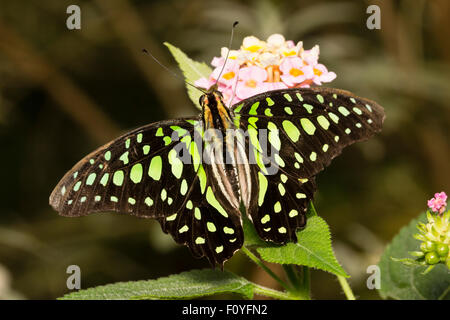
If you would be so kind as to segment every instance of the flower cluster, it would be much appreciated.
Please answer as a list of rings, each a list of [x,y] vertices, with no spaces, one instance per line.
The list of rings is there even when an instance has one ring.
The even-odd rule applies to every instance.
[[[431,266],[425,271],[427,272],[432,269],[432,267],[439,263],[445,263],[450,270],[450,211],[445,212],[447,196],[444,191],[440,193],[436,193],[434,198],[428,201],[428,206],[433,212],[427,211],[427,218],[428,222],[426,224],[419,222],[417,226],[419,233],[414,235],[415,238],[421,241],[420,248],[422,250],[409,253],[417,258],[416,263]],[[437,213],[439,214],[434,214],[431,212]]]
[[[314,46],[311,50],[304,50],[302,42],[296,44],[292,41],[286,41],[281,34],[272,34],[265,42],[253,36],[245,37],[239,50],[230,50],[222,48],[220,57],[214,57],[211,63],[215,68],[208,78],[202,78],[196,81],[195,85],[202,88],[208,89],[217,82],[218,90],[222,92],[226,104],[236,103],[259,93],[278,89],[298,87],[308,87],[313,84],[320,85],[324,82],[330,82],[336,78],[336,73],[328,71],[326,67],[318,62],[319,54],[319,45]]]
[[[447,204],[447,196],[445,192],[441,192],[439,193],[435,193],[435,197],[429,200],[428,201],[428,206],[433,212],[441,214],[445,211]]]

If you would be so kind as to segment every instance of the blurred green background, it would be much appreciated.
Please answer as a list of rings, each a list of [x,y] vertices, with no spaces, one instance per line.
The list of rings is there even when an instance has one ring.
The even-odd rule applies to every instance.
[[[199,113],[188,99],[183,84],[141,53],[141,48],[146,48],[172,69],[177,66],[161,42],[167,41],[179,47],[194,59],[209,63],[227,43],[232,22],[239,19],[234,43],[236,48],[245,36],[254,35],[264,39],[270,34],[278,32],[295,41],[302,40],[307,49],[318,43],[321,49],[320,60],[339,76],[330,86],[345,89],[384,105],[387,116],[383,132],[371,140],[350,147],[318,176],[317,209],[330,225],[337,257],[351,276],[350,282],[357,297],[376,300],[379,294],[366,288],[367,266],[377,263],[383,248],[402,226],[425,209],[427,200],[437,191],[450,191],[450,155],[448,126],[450,122],[450,4],[449,0],[317,1],[247,1],[165,0],[27,1],[1,0],[0,5],[0,200],[0,298],[53,299],[66,293],[66,266],[73,264],[81,266],[83,288],[114,282],[154,278],[196,268],[210,267],[205,259],[194,259],[186,247],[178,246],[162,232],[157,222],[112,214],[100,214],[74,219],[60,217],[47,205],[50,192],[66,171],[87,153],[127,130],[155,121]],[[312,271],[312,292],[315,299],[344,299],[337,281],[332,275],[319,271]],[[224,266],[263,285],[278,286],[239,252]],[[71,3],[81,6],[82,29],[70,31],[66,27],[66,9]],[[368,30],[366,7],[375,3],[381,7],[381,30]]]

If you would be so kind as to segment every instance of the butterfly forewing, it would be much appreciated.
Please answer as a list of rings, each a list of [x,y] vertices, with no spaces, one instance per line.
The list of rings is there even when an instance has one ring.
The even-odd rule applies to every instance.
[[[194,131],[201,131],[201,120],[195,118],[158,122],[135,130],[98,149],[84,158],[67,173],[56,187],[50,197],[50,204],[63,216],[80,216],[95,212],[114,211],[144,217],[157,219],[165,232],[171,234],[177,243],[188,245],[194,255],[198,257],[206,256],[212,264],[217,263],[221,265],[238,249],[242,246],[243,240],[241,221],[236,214],[232,214],[217,201],[201,160],[202,141],[196,141]]]
[[[380,131],[384,117],[383,109],[375,102],[357,97],[349,92],[341,90],[326,88],[299,89],[301,88],[271,91],[250,98],[237,104],[232,107],[240,128],[255,132],[259,149],[268,163],[260,167],[259,178],[259,193],[258,206],[250,212],[254,224],[261,237],[278,243],[296,239],[294,230],[305,225],[306,221],[305,215],[308,202],[312,200],[315,189],[315,175],[330,163],[332,159],[339,155],[344,147],[358,141],[367,139],[375,133]],[[271,173],[266,170],[267,166],[277,169]],[[261,142],[267,139],[267,145]],[[256,139],[250,140],[255,144]]]

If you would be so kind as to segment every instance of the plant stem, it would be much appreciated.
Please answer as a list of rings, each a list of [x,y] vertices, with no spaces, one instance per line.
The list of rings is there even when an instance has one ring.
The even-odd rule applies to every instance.
[[[446,297],[450,290],[450,285],[449,288],[448,286],[446,290],[444,290],[444,291],[438,298],[438,300],[444,300],[445,296]]]
[[[356,300],[351,288],[348,283],[346,278],[338,275],[337,277],[347,299],[348,300]]]
[[[282,265],[285,272],[289,280],[293,286],[296,291],[300,291],[301,284],[294,270],[292,265]]]
[[[305,266],[282,265],[287,276],[292,284],[294,288],[294,295],[298,297],[302,300],[310,300],[310,289],[309,272],[309,268]],[[301,268],[301,276],[297,273],[295,268]]]
[[[278,299],[285,300],[303,300],[302,297],[296,296],[298,295],[293,295],[288,292],[283,292],[269,288],[256,284],[252,284],[255,286],[254,291],[255,294],[261,295]]]
[[[310,210],[311,216],[318,216],[317,212],[313,203],[313,201],[310,201]]]
[[[301,288],[302,290],[301,292],[303,296],[307,297],[307,299],[310,299],[310,271],[309,267],[303,266],[301,267],[302,273],[302,284]]]
[[[248,249],[244,246],[241,249],[253,262],[259,266],[274,279],[284,288],[288,291],[292,291],[292,288],[289,286],[282,280],[270,269],[257,257]]]
[[[338,280],[343,290],[345,295],[348,300],[356,300],[351,288],[345,277],[337,275]],[[314,217],[315,214],[317,217],[317,212],[314,205],[312,201],[310,201],[310,211]]]

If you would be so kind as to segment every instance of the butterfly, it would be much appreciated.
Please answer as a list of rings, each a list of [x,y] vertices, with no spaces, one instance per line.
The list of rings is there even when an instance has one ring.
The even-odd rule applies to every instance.
[[[348,91],[322,87],[318,88],[296,88],[268,91],[239,102],[229,108],[224,105],[222,94],[214,87],[200,97],[201,114],[195,117],[156,122],[131,131],[92,152],[76,164],[59,182],[50,196],[50,205],[63,216],[76,217],[96,212],[113,211],[157,220],[165,233],[169,233],[177,243],[187,245],[195,257],[206,257],[213,266],[221,266],[242,247],[244,240],[241,214],[246,214],[262,239],[282,244],[291,241],[297,241],[296,230],[305,227],[307,206],[317,188],[315,178],[345,147],[358,141],[365,140],[381,130],[385,116],[383,108],[373,101],[358,97]]]

